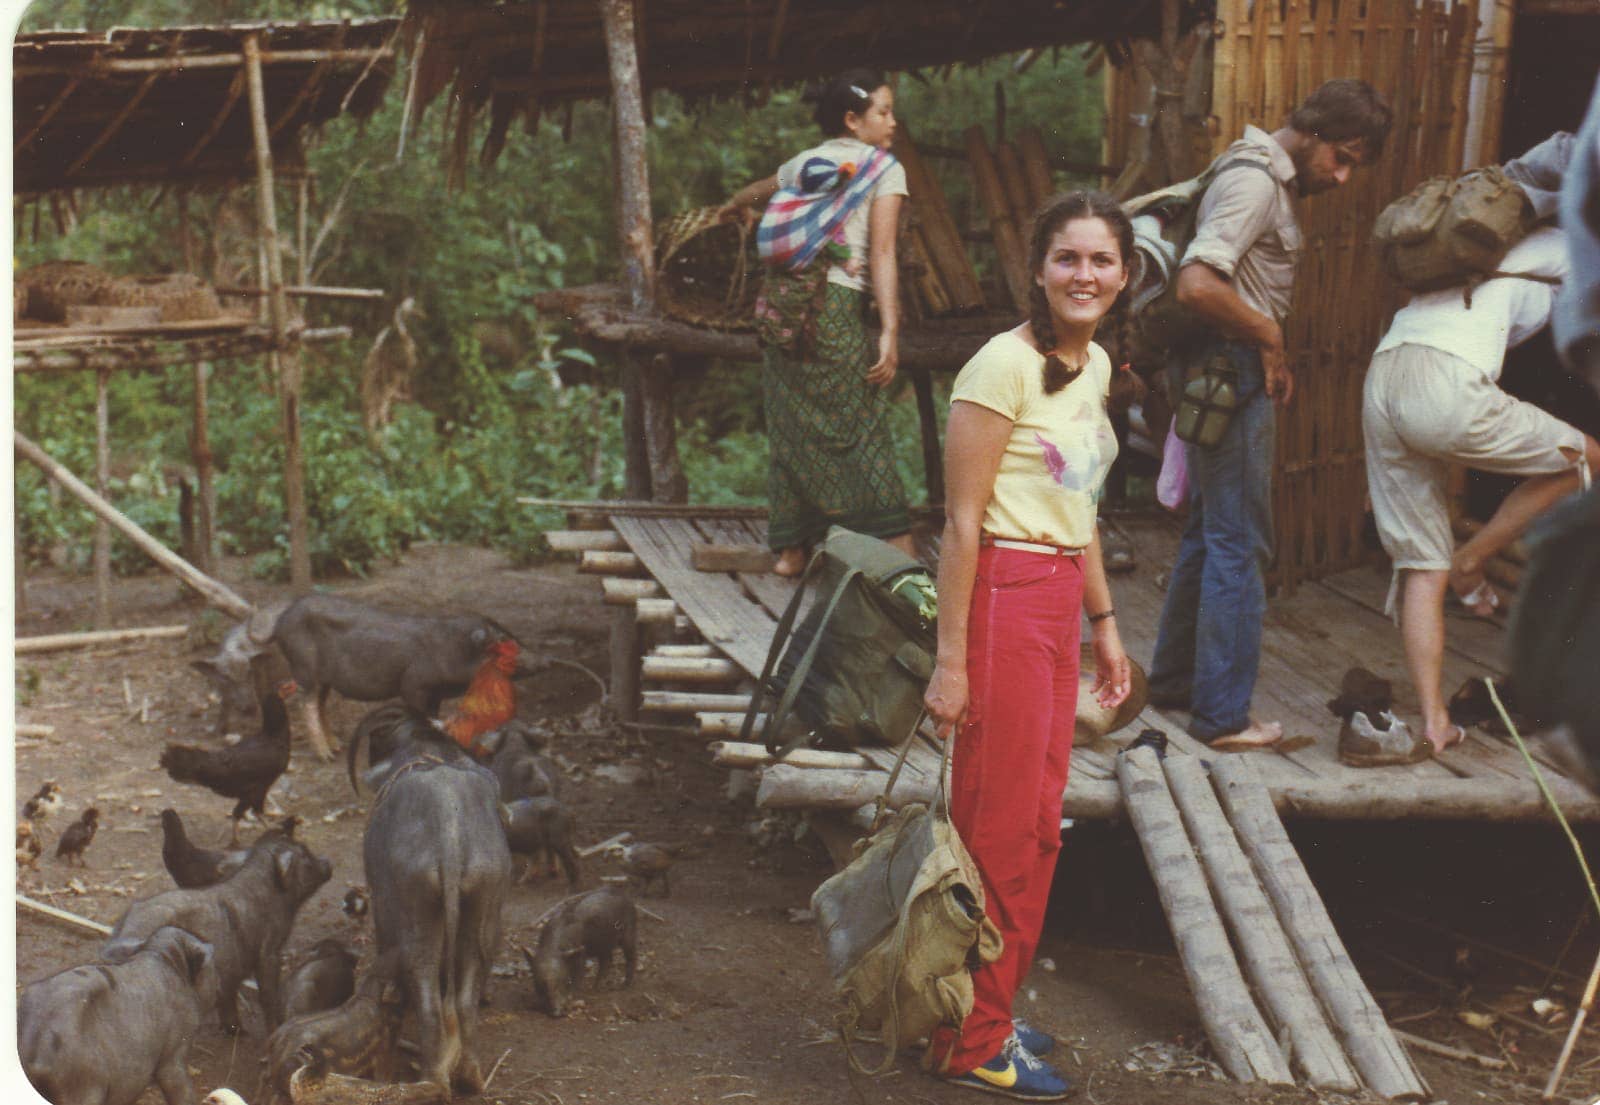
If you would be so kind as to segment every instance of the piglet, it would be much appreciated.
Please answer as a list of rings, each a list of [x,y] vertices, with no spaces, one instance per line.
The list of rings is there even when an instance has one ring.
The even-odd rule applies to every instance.
[[[533,973],[536,995],[548,1013],[556,1017],[564,1017],[571,993],[582,982],[588,958],[597,960],[596,985],[606,975],[615,950],[621,948],[625,966],[624,985],[631,984],[635,971],[637,951],[637,911],[626,892],[611,885],[564,899],[541,932],[535,952],[522,951]]]
[[[168,1105],[192,1105],[197,1100],[187,1067],[188,1046],[207,1010],[217,1001],[218,980],[211,945],[183,929],[162,925],[121,962],[88,964],[61,971],[25,988],[18,1008],[18,1045],[24,1072],[41,1095],[55,1103],[95,1102],[101,1105],[130,1105],[152,1084],[158,1085]]]

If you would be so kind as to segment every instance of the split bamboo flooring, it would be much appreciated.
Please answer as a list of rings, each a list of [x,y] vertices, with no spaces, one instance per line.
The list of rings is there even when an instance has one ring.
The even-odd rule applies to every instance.
[[[1400,716],[1415,721],[1418,707],[1407,685],[1399,633],[1382,612],[1389,579],[1387,568],[1361,567],[1297,588],[1291,597],[1269,600],[1254,711],[1262,719],[1282,721],[1287,735],[1312,738],[1307,746],[1289,753],[1249,752],[1252,768],[1284,816],[1371,820],[1454,819],[1510,821],[1548,819],[1549,813],[1521,757],[1509,740],[1473,730],[1465,743],[1437,759],[1412,766],[1357,769],[1338,762],[1338,722],[1326,707],[1346,669],[1359,664],[1394,682]],[[757,517],[696,517],[691,507],[661,517],[610,515],[609,523],[698,634],[746,674],[739,693],[748,697],[794,584],[769,574],[699,572],[690,565],[690,549],[697,542],[741,544],[765,541],[765,522]],[[1153,651],[1166,576],[1177,546],[1178,526],[1165,516],[1153,514],[1118,518],[1137,550],[1138,569],[1111,580],[1122,637],[1131,657],[1147,665]],[[1116,753],[1144,728],[1165,732],[1176,755],[1219,756],[1185,733],[1186,714],[1147,707],[1133,725],[1107,739],[1075,748],[1062,812],[1073,818],[1122,818],[1126,813],[1116,780]],[[778,804],[850,811],[862,792],[862,771],[784,766],[763,792]],[[1497,624],[1454,614],[1447,618],[1446,693],[1473,676],[1501,674],[1504,630]],[[1544,762],[1544,776],[1570,819],[1600,822],[1600,798]],[[908,776],[896,787],[896,804],[930,795],[937,776],[937,751],[923,739],[908,757]],[[860,749],[881,773],[893,762],[891,749]],[[936,554],[936,541],[923,534],[918,544],[926,559]]]

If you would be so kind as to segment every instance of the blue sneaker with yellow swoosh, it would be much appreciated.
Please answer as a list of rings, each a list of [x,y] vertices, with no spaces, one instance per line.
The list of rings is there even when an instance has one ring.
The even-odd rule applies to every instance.
[[[1042,1057],[1054,1049],[1056,1042],[1054,1038],[1045,1032],[1034,1027],[1022,1018],[1014,1018],[1012,1022],[1015,1035],[1022,1047],[1035,1057]]]
[[[1069,1096],[1074,1088],[1074,1084],[1052,1066],[1028,1052],[1013,1033],[1006,1040],[993,1058],[965,1073],[948,1079],[949,1083],[1024,1101],[1059,1101]]]

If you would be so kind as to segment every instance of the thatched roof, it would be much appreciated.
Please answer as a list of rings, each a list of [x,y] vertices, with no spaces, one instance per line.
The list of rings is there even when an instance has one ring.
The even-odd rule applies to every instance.
[[[259,34],[267,120],[276,172],[290,177],[304,169],[303,132],[342,113],[367,116],[381,101],[395,68],[393,46],[398,19],[114,30],[107,33],[47,32],[18,35],[13,46],[14,135],[13,190],[19,193],[134,183],[227,184],[255,177],[253,138],[243,52],[246,37]]]
[[[638,42],[644,90],[664,89],[691,96],[742,94],[863,64],[898,72],[979,60],[1001,54],[1089,41],[1118,42],[1159,35],[1160,0],[740,0],[637,0],[642,19]],[[486,106],[490,121],[481,156],[488,162],[498,155],[511,122],[519,115],[534,121],[550,104],[611,94],[599,4],[592,0],[527,0],[503,4],[486,0],[409,0],[406,39],[424,43],[416,77],[419,107],[449,89],[457,111],[455,163],[465,161],[469,134]],[[1183,26],[1213,17],[1215,0],[1183,0]]]

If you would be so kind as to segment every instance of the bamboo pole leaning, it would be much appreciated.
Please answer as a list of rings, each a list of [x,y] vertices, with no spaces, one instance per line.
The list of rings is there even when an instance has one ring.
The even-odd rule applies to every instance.
[[[1170,756],[1163,761],[1163,772],[1190,838],[1194,842],[1217,903],[1238,948],[1240,960],[1269,1017],[1287,1043],[1291,1066],[1303,1073],[1307,1082],[1316,1089],[1356,1092],[1361,1081],[1326,1022],[1281,923],[1251,869],[1250,864],[1211,787],[1205,764],[1195,756]]]
[[[983,127],[974,126],[967,129],[964,136],[975,185],[980,199],[990,218],[994,241],[1005,286],[1016,308],[1024,311],[1028,309],[1029,291],[1025,250],[1018,228],[1013,221],[1009,205]]]
[[[97,516],[102,517],[160,565],[204,597],[207,601],[235,617],[243,618],[252,611],[251,605],[224,584],[207,576],[168,549],[120,512],[24,435],[14,429],[14,447],[17,453],[36,465],[71,494],[87,505]]]
[[[1269,795],[1243,759],[1222,757],[1213,766],[1213,782],[1219,799],[1278,917],[1282,919],[1300,962],[1329,1017],[1333,1020],[1346,1050],[1370,1090],[1392,1100],[1415,1101],[1428,1097],[1428,1087],[1385,1021],[1383,1013],[1361,979],[1277,815]]]
[[[1176,942],[1199,1014],[1222,1066],[1235,1081],[1293,1084],[1291,1073],[1244,980],[1154,751],[1143,747],[1117,756],[1117,779]]]

